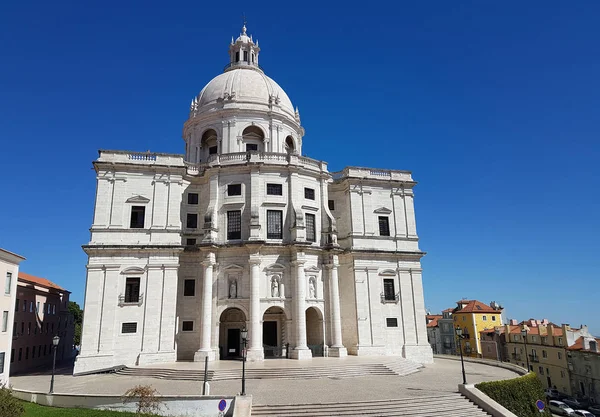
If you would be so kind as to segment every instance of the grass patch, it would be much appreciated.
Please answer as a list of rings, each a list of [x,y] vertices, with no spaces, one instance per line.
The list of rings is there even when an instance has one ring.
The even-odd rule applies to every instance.
[[[123,412],[104,410],[97,410],[78,408],[61,408],[42,406],[34,403],[24,402],[23,400],[22,404],[25,410],[23,417],[112,417],[143,416],[143,414],[138,414],[127,412]]]

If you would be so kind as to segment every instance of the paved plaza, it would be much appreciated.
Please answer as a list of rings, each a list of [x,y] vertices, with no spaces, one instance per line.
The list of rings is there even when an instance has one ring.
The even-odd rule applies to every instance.
[[[301,379],[251,379],[246,382],[247,394],[252,395],[254,404],[295,404],[329,402],[343,402],[403,398],[418,396],[433,396],[440,393],[457,392],[457,387],[461,380],[460,361],[436,358],[434,364],[427,365],[418,372],[405,376],[367,376],[336,379],[330,378],[299,380]],[[55,380],[55,393],[66,393],[121,395],[128,389],[138,384],[151,385],[163,395],[196,395],[202,392],[202,383],[197,381],[168,380],[134,377],[111,374],[103,374],[73,377],[70,368],[61,368]],[[518,376],[514,371],[478,363],[467,363],[465,365],[468,383],[514,378]],[[48,390],[50,377],[48,372],[41,372],[37,374],[10,377],[13,388],[44,392]],[[241,392],[241,380],[211,381],[211,395],[231,395]],[[354,364],[376,360],[372,358],[348,357],[347,359],[317,358],[307,362],[305,366],[318,366],[329,363],[338,367],[341,361]],[[279,360],[254,363],[248,363],[248,367],[299,367],[303,362],[288,360]],[[227,361],[210,363],[210,367],[232,368],[242,366],[241,362]],[[201,369],[200,363],[179,363],[167,365],[176,368]]]

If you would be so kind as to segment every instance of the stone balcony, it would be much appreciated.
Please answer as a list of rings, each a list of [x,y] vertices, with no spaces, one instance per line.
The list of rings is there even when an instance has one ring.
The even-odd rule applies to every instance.
[[[267,152],[259,152],[252,151],[248,152],[242,152],[211,155],[207,162],[196,163],[184,162],[188,175],[202,175],[205,170],[214,167],[256,164],[263,164],[285,166],[298,166],[310,171],[321,173],[326,173],[328,171],[326,162],[294,154]]]
[[[178,167],[184,167],[183,155],[179,154],[155,153],[149,152],[138,152],[114,150],[99,150],[99,157],[97,161],[98,162],[130,164],[143,165],[158,165]]]
[[[358,167],[347,167],[340,171],[334,172],[333,171],[332,176],[334,180],[341,180],[345,178],[355,178],[377,180],[397,181],[408,182],[413,182],[412,176],[410,171],[397,170],[377,169]]]

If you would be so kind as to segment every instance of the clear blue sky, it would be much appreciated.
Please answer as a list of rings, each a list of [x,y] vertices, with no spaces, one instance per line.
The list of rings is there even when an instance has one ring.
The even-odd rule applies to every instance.
[[[88,242],[96,187],[92,162],[101,148],[183,153],[181,132],[191,98],[228,63],[228,42],[240,32],[242,12],[247,14],[249,33],[260,40],[262,65],[298,105],[305,130],[304,153],[329,162],[332,171],[351,165],[411,170],[419,184],[416,190],[417,225],[422,244],[426,306],[434,312],[452,306],[462,297],[503,303],[509,319],[547,318],[577,326],[583,323],[600,335],[599,315],[600,149],[600,54],[600,2],[523,2],[455,1],[342,3],[264,2],[36,1],[3,3],[0,13],[0,246],[28,257],[21,270],[48,278],[72,290],[75,301],[83,302],[86,257],[80,246]]]

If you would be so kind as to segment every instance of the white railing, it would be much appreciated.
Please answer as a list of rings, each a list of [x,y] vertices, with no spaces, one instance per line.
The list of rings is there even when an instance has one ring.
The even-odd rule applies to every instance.
[[[157,157],[157,155],[156,154],[148,153],[132,153],[128,154],[128,159],[134,160],[147,161],[156,161]]]

